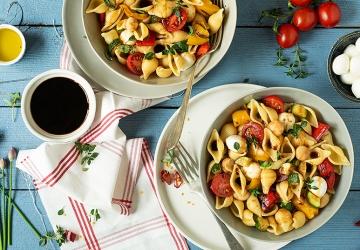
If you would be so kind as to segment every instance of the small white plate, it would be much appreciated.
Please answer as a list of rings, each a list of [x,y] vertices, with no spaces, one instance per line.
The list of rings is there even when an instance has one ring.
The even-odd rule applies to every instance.
[[[86,38],[86,33],[83,25],[81,9],[83,1],[64,0],[62,16],[64,33],[69,47],[72,53],[74,58],[80,67],[90,78],[103,87],[115,93],[129,97],[142,98],[148,99],[169,96],[187,88],[187,81],[174,85],[159,85],[155,86],[150,84],[141,84],[132,82],[120,76],[99,60],[97,55]],[[228,27],[225,29],[233,29],[232,35],[223,41],[217,52],[209,56],[209,59],[205,58],[199,67],[202,68],[194,81],[194,84],[207,74],[221,59],[221,55],[225,54],[231,43],[235,31],[237,14],[236,1],[232,0],[228,2],[226,8],[232,10],[227,17]]]
[[[160,180],[160,171],[166,167],[161,161],[164,157],[166,141],[175,122],[178,110],[170,119],[166,125],[159,139],[154,157],[155,169],[155,184],[161,204],[169,218],[174,225],[186,238],[199,247],[205,249],[229,249],[221,231],[209,209],[201,198],[195,194],[190,193],[189,189],[184,185],[177,189],[172,185],[168,185]],[[227,84],[204,91],[190,100],[183,131],[180,141],[194,158],[199,162],[201,144],[208,127],[209,122],[237,97],[264,87],[250,84]],[[235,236],[245,249],[268,249],[266,250],[279,249],[290,242],[285,242],[269,243],[248,238],[232,231]]]

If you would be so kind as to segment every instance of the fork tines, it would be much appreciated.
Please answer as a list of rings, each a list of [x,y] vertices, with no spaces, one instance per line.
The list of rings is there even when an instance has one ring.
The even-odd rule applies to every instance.
[[[199,177],[198,170],[198,166],[194,160],[189,153],[180,142],[173,148],[174,153],[173,156],[173,162],[177,171],[178,171],[180,175],[186,183],[190,183],[194,180]]]

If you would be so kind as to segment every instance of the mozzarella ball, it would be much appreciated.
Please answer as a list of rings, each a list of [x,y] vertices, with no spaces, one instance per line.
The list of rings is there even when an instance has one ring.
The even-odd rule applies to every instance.
[[[303,161],[304,161],[310,158],[310,153],[309,149],[305,146],[298,146],[295,151],[295,155],[298,160]]]
[[[355,55],[357,56],[352,57],[350,61],[350,73],[354,74],[355,75],[360,75],[360,55]]]
[[[341,75],[346,73],[349,71],[350,65],[350,60],[348,55],[344,54],[340,54],[335,58],[333,62],[332,67],[333,72],[337,75]]]
[[[285,128],[283,123],[277,120],[273,121],[271,121],[268,125],[268,129],[270,129],[273,133],[275,136],[279,136],[283,133]]]
[[[360,54],[360,53],[357,49],[355,44],[351,44],[347,46],[344,51],[344,54],[348,55],[351,59],[352,57],[357,55]]]
[[[252,179],[255,178],[260,178],[261,174],[261,169],[259,164],[255,162],[251,162],[248,167],[244,166],[243,165],[242,170],[245,176]]]
[[[360,54],[360,38],[358,38],[355,44],[356,48],[359,52]]]
[[[356,98],[360,98],[360,78],[358,79],[353,83],[351,88],[352,92],[355,96]]]
[[[232,135],[226,138],[226,144],[229,150],[239,153],[244,153],[247,148],[247,146],[246,139],[238,135]]]
[[[360,78],[360,75],[355,75],[348,72],[349,73],[342,74],[340,77],[341,82],[345,83],[346,84],[351,85],[355,82],[354,81]]]
[[[315,176],[311,179],[314,181],[310,184],[312,187],[314,186],[318,188],[316,190],[311,188],[308,189],[316,196],[320,198],[324,196],[327,190],[327,184],[325,179],[319,176]]]

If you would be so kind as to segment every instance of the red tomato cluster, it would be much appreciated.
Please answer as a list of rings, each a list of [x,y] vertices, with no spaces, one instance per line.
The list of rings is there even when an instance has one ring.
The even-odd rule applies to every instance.
[[[300,37],[300,31],[307,31],[313,29],[318,22],[321,25],[326,28],[331,28],[337,25],[340,21],[342,15],[341,11],[339,7],[336,3],[328,1],[318,6],[316,10],[308,5],[312,4],[312,0],[289,0],[292,5],[299,8],[295,12],[292,18],[292,24],[283,24],[278,30],[276,37],[277,42],[279,46],[286,49],[292,47],[297,44]]]

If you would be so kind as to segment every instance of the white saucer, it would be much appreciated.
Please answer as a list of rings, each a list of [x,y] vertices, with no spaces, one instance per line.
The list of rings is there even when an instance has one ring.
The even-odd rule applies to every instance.
[[[178,111],[170,118],[159,138],[154,158],[155,166],[155,183],[161,204],[169,218],[174,225],[186,238],[199,247],[205,249],[210,249],[227,250],[228,246],[222,233],[213,216],[203,200],[195,194],[190,193],[186,186],[184,185],[177,189],[172,185],[168,185],[161,181],[160,174],[161,170],[165,168],[161,161],[164,157],[166,141],[175,122]],[[183,131],[181,141],[193,157],[199,162],[199,158],[202,140],[208,126],[207,124],[229,104],[239,96],[264,87],[261,86],[249,84],[227,84],[204,91],[190,100]],[[288,244],[290,242],[282,242],[272,243],[259,241],[245,237],[233,231],[234,236],[238,239],[245,249],[268,249],[266,250],[278,249]]]

